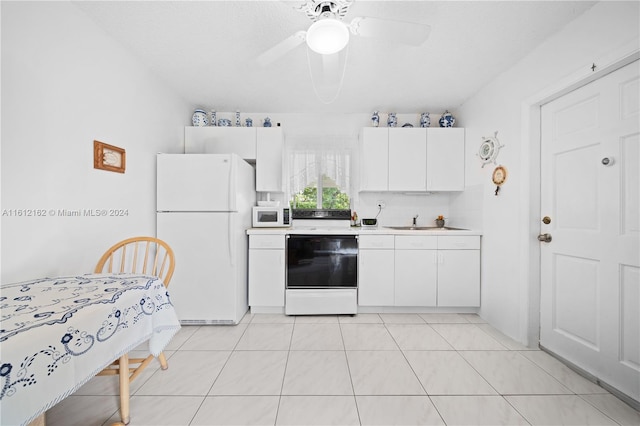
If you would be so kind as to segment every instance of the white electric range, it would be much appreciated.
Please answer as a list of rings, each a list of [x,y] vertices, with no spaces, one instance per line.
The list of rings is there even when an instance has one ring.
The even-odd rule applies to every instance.
[[[358,232],[350,226],[349,217],[340,219],[315,217],[300,219],[294,217],[292,227],[287,230],[286,245],[286,271],[285,314],[292,315],[357,314],[358,255]]]

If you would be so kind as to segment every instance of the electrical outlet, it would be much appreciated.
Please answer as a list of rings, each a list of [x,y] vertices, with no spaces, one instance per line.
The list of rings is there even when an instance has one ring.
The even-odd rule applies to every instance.
[[[384,209],[386,206],[386,204],[384,200],[378,200],[376,203],[378,207],[381,207],[379,208]]]

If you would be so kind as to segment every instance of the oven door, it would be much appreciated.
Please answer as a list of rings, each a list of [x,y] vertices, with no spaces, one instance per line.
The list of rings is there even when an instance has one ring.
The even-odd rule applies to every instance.
[[[287,289],[357,289],[357,258],[358,252],[357,235],[298,235],[294,234],[287,237]]]

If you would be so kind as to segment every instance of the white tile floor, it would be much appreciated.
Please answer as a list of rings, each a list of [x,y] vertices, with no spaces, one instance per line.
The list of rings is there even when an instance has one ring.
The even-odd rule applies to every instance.
[[[502,335],[474,314],[361,314],[356,316],[288,317],[281,315],[247,315],[239,326],[184,326],[165,351],[169,364],[168,371],[159,370],[156,362],[132,384],[131,425],[494,425],[502,424],[550,425],[640,425],[640,414],[598,386],[586,380],[544,352],[528,349]],[[109,425],[118,420],[117,378],[96,377],[47,413],[47,426]]]

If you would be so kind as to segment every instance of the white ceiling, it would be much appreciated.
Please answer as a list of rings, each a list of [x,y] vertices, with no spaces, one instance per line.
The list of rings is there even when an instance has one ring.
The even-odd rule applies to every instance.
[[[294,9],[304,1],[79,1],[73,2],[110,35],[120,42],[192,105],[220,111],[289,112],[367,112],[375,110],[408,113],[424,111],[441,112],[445,109],[454,109],[494,78],[595,3],[584,1],[354,1],[344,20],[349,22],[358,15],[422,23],[431,25],[431,34],[423,46],[411,47],[373,38],[351,37],[343,86],[338,98],[331,104],[324,104],[314,94],[307,62],[306,44],[301,45],[277,61],[264,67],[257,66],[256,59],[260,54],[297,31],[307,29],[311,22],[304,13]]]

